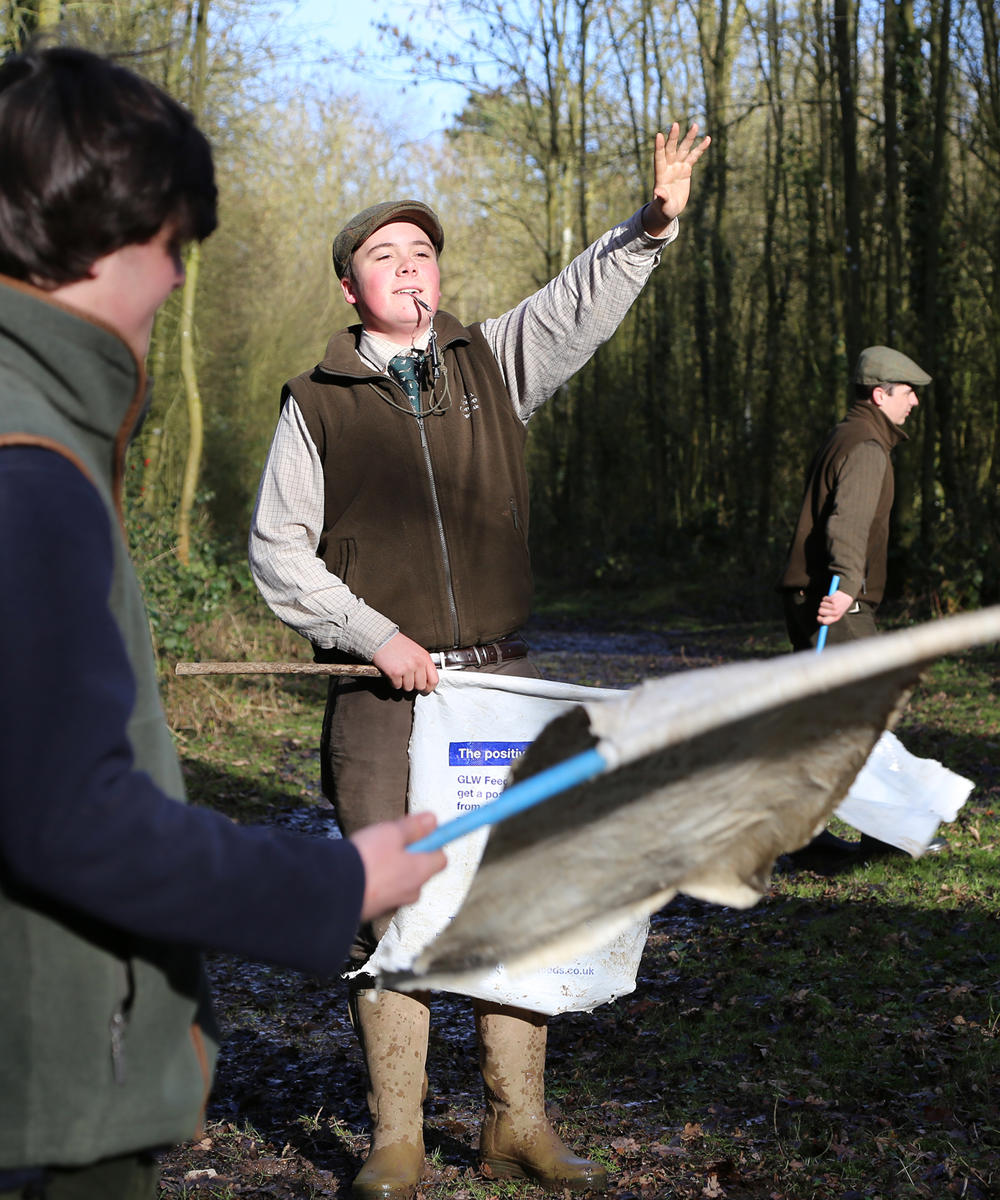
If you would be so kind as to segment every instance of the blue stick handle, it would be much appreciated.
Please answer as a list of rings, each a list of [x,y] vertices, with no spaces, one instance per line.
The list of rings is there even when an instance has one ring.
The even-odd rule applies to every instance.
[[[607,762],[598,749],[589,749],[512,786],[493,801],[474,811],[454,819],[439,827],[426,837],[410,844],[407,849],[412,852],[426,852],[438,849],[480,827],[497,823],[558,793],[601,774],[607,767]]]
[[[816,648],[816,653],[821,653],[826,643],[829,626],[823,624],[819,629]],[[830,584],[827,595],[832,595],[838,590],[840,579],[840,575],[833,575]]]

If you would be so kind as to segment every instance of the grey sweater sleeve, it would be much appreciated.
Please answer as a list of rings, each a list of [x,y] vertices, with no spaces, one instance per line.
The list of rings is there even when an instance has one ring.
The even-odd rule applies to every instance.
[[[644,232],[640,209],[627,221],[609,231],[576,257],[558,276],[503,316],[483,321],[482,330],[501,367],[510,396],[520,418],[526,422],[534,411],[574,374],[617,329],[659,261],[662,248],[677,238],[678,226],[676,218],[663,238],[655,238]]]

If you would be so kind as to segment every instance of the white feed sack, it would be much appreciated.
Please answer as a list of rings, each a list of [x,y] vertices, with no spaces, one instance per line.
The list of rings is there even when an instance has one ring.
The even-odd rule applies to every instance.
[[[441,824],[491,803],[505,788],[512,764],[521,757],[533,739],[553,718],[585,701],[621,695],[614,691],[519,677],[444,671],[435,693],[417,698],[410,748],[410,811],[433,811]],[[568,1011],[586,1011],[633,990],[647,930],[646,914],[603,944],[593,944],[594,922],[589,924],[587,952],[564,959],[552,957],[535,968],[512,975],[502,963],[469,975],[457,988],[462,994],[551,1014]],[[473,880],[489,831],[485,826],[447,846],[448,867],[425,885],[419,901],[398,911],[363,973],[391,972],[409,968],[418,954],[443,930],[456,913]],[[516,919],[530,922],[530,912],[515,912]]]

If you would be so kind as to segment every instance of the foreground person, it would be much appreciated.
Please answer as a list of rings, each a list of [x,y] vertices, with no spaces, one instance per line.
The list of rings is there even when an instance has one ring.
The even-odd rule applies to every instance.
[[[414,694],[433,691],[441,668],[537,676],[518,631],[528,616],[532,587],[527,540],[528,487],[524,462],[525,425],[535,411],[613,334],[677,232],[677,218],[688,202],[692,169],[710,143],[693,126],[681,140],[677,125],[655,141],[653,197],[643,209],[596,241],[549,284],[503,316],[468,326],[438,308],[443,230],[435,213],[420,201],[388,201],[359,212],[333,239],[334,270],[361,323],[333,334],[322,363],[287,383],[252,522],[249,559],[256,583],[275,614],[312,642],[319,660],[373,662],[382,678],[331,680],[322,734],[323,783],[344,832],[405,812]],[[483,1169],[494,1178],[527,1177],[553,1190],[602,1188],[607,1178],[602,1165],[573,1155],[551,1128],[544,1113],[545,1016],[474,1001],[487,1108],[479,1147]],[[353,1189],[362,1200],[404,1200],[415,1193],[424,1163],[422,1106],[429,1021],[427,997],[358,989],[351,1000],[368,1070],[372,1147]],[[360,965],[371,953],[388,922],[366,928],[353,953]]]
[[[124,451],[144,408],[146,385],[142,364],[157,307],[183,279],[181,248],[215,228],[216,198],[210,149],[186,111],[147,81],[96,55],[65,47],[11,57],[0,68],[0,720],[0,1198],[6,1200],[152,1200],[158,1192],[154,1150],[195,1135],[203,1118],[217,1047],[198,946],[330,975],[341,968],[358,923],[416,898],[424,881],[444,864],[444,854],[411,854],[405,847],[435,824],[414,818],[357,831],[349,841],[297,837],[269,828],[241,828],[216,812],[186,807],[180,768],[161,709],[146,616],[120,522]]]

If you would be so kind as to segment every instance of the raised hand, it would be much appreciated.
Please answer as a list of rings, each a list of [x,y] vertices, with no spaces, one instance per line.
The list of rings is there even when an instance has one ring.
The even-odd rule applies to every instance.
[[[643,210],[643,223],[647,232],[654,236],[663,236],[671,222],[684,210],[688,201],[693,168],[711,144],[711,138],[707,136],[696,144],[698,125],[694,122],[679,142],[679,124],[674,122],[666,138],[661,131],[656,134],[654,152],[654,181],[653,198]]]

